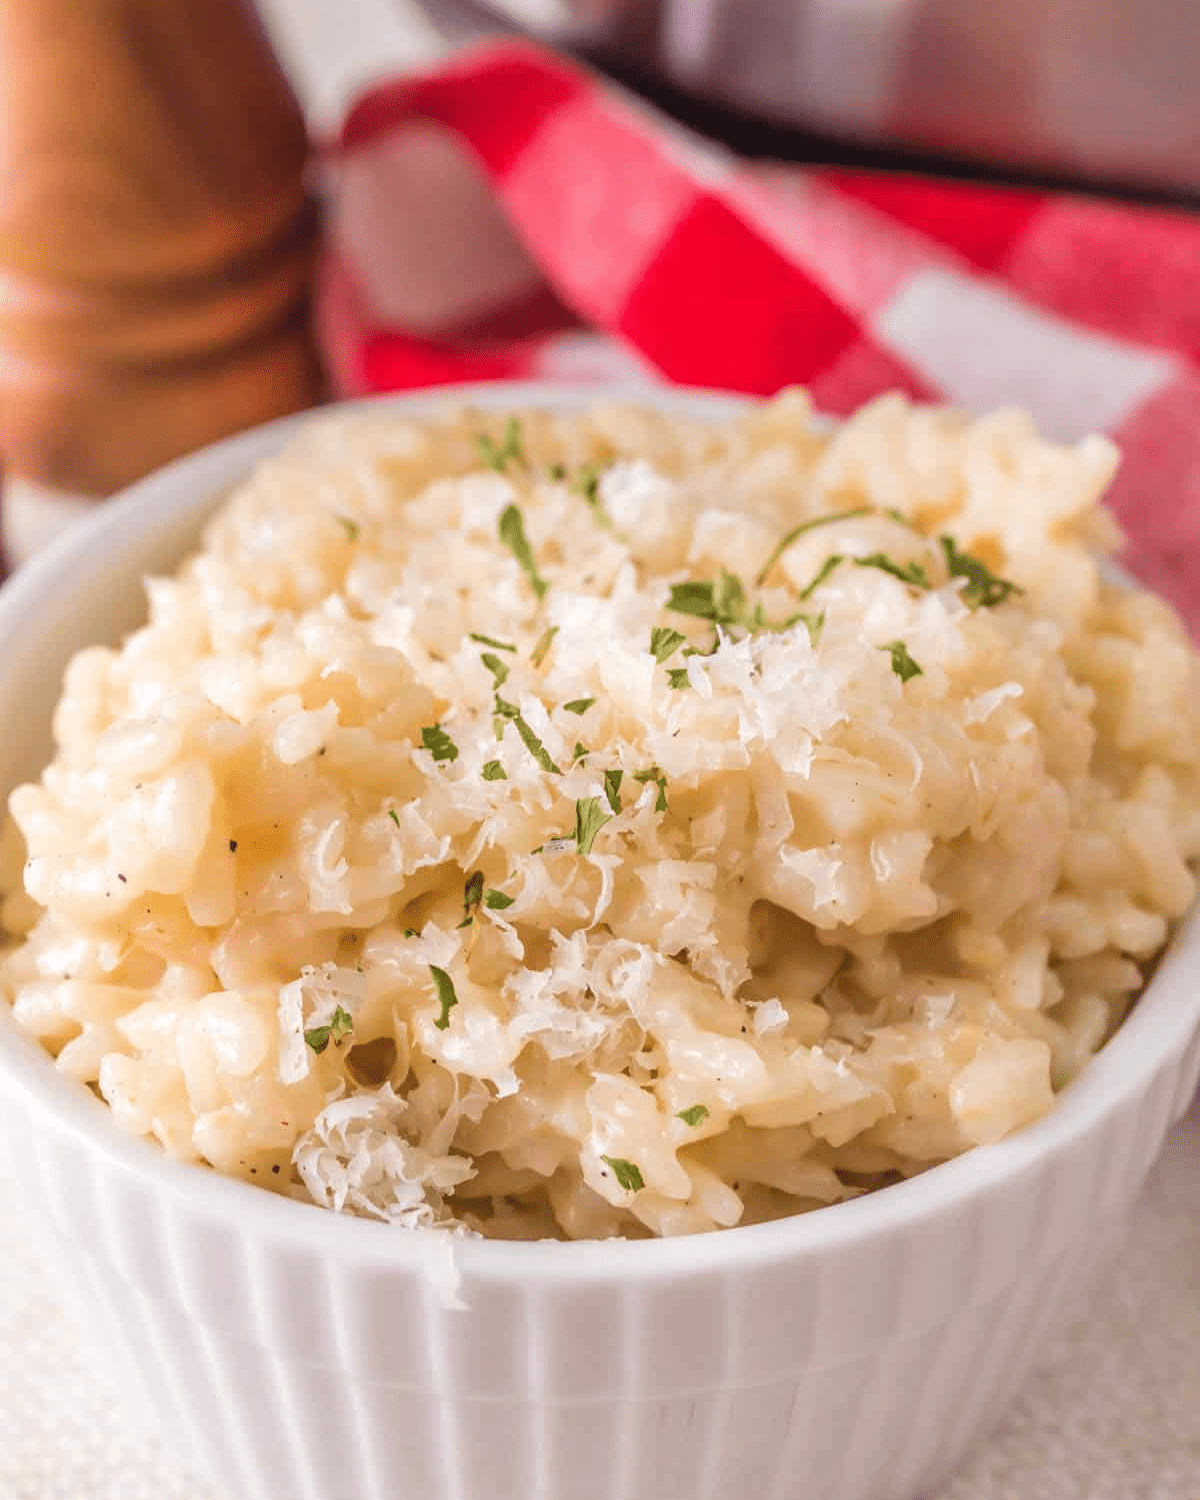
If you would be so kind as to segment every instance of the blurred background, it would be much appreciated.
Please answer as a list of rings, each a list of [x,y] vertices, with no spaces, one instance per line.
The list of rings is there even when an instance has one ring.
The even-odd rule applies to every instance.
[[[1083,180],[1128,194],[1200,195],[1200,6],[1193,0],[361,0],[332,9],[319,0],[259,0],[288,57],[294,59],[311,107],[320,114],[336,107],[338,80],[371,78],[371,50],[389,32],[384,48],[415,57],[502,29],[519,30],[576,52],[651,96],[666,109],[743,148],[788,159],[911,164],[978,174]],[[318,41],[327,13],[337,34]]]

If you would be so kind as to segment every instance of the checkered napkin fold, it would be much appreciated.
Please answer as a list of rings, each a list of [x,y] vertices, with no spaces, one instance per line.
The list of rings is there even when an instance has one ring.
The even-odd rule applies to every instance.
[[[332,227],[319,304],[322,333],[335,380],[345,395],[453,381],[504,379],[666,381],[764,394],[802,383],[820,408],[840,414],[891,388],[981,411],[1014,403],[1030,410],[1044,433],[1063,441],[1102,431],[1119,443],[1124,458],[1110,498],[1130,539],[1126,564],[1171,600],[1200,634],[1200,217],[1064,196],[743,161],[687,133],[603,80],[536,46],[506,41],[370,89],[322,148]]]

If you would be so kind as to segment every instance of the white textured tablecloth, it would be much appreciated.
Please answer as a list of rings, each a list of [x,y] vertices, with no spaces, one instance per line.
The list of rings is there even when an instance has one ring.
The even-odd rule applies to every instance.
[[[1002,1428],[936,1500],[1200,1500],[1200,1108],[1195,1108],[1173,1134],[1143,1198],[1132,1234],[1087,1322],[1074,1328],[1057,1351],[1055,1363],[1026,1387]],[[26,1243],[20,1206],[0,1179],[0,1496],[5,1500],[240,1500],[214,1493],[175,1469],[170,1456],[134,1433],[82,1362],[70,1323],[58,1307],[55,1288]]]
[[[1089,1320],[1065,1338],[1053,1367],[1029,1384],[1000,1431],[936,1500],[1200,1500],[1200,1111],[1198,1107],[1175,1131],[1142,1201],[1133,1234]],[[70,1323],[59,1308],[54,1285],[30,1249],[15,1192],[0,1178],[0,1500],[240,1500],[215,1494],[175,1468],[171,1456],[135,1434],[82,1363]],[[445,41],[408,0],[258,0],[313,119],[328,123],[351,91],[379,74],[432,60]]]

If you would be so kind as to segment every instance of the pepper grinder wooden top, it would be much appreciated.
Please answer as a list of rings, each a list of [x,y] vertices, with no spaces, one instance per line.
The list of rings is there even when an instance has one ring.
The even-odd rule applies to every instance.
[[[268,418],[310,406],[323,392],[309,321],[317,216],[304,184],[306,138],[303,119],[248,0],[0,0],[0,455],[6,475],[56,490],[102,496],[196,446]]]

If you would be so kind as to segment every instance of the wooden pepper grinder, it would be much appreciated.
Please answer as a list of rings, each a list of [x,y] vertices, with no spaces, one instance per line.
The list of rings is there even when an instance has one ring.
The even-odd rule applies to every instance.
[[[303,118],[248,0],[0,0],[0,454],[5,476],[4,524],[10,559],[27,555],[64,515],[203,443],[320,400],[322,381],[311,332],[310,305],[317,222],[304,180],[307,147]]]

